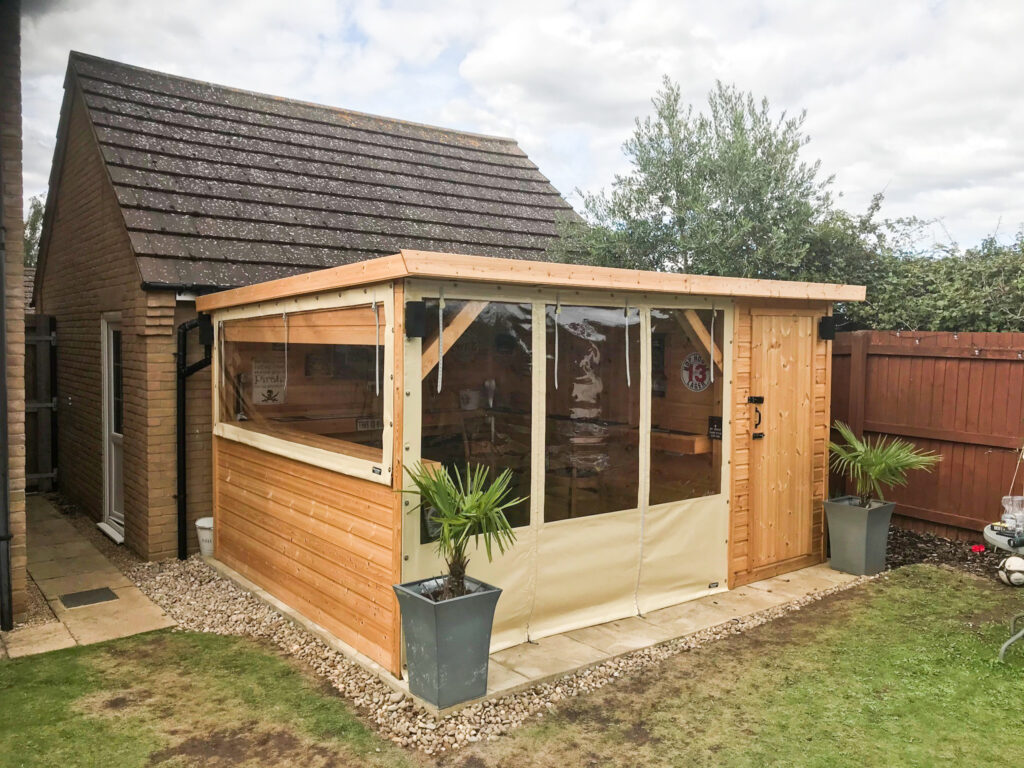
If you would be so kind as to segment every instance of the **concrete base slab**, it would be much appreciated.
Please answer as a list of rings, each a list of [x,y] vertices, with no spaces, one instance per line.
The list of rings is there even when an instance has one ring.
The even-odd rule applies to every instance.
[[[91,553],[41,562],[30,562],[28,568],[31,575],[37,582],[53,578],[99,572],[106,572],[113,568],[109,561],[97,550],[93,547]]]
[[[489,661],[488,672],[488,697],[498,692],[506,691],[531,684],[530,679],[519,673],[503,665],[492,656]]]
[[[540,639],[535,643],[525,643],[495,653],[491,657],[503,666],[532,681],[539,681],[596,663],[606,658],[606,654],[598,649],[563,634]]]
[[[743,615],[742,606],[722,601],[720,595],[713,595],[689,602],[659,610],[646,615],[645,620],[671,631],[674,637],[690,634],[707,628],[721,624]]]
[[[658,625],[639,617],[630,617],[625,619],[571,631],[566,636],[597,649],[608,656],[616,656],[668,641],[676,636],[672,630]]]
[[[39,587],[47,601],[55,599],[61,594],[108,587],[115,590],[119,588],[133,586],[132,582],[120,572],[112,573],[104,571],[58,577],[36,581],[37,586]]]
[[[59,622],[51,622],[46,624],[31,626],[20,629],[4,634],[3,641],[7,654],[11,658],[22,657],[70,647],[77,644],[65,625]]]
[[[30,565],[36,565],[47,562],[91,555],[98,552],[92,543],[80,538],[59,542],[47,541],[42,545],[27,547],[28,561]]]
[[[28,571],[48,602],[59,623],[19,631],[39,630],[39,642],[29,643],[27,636],[19,653],[25,655],[75,644],[89,644],[174,626],[174,621],[136,587],[43,496],[31,496],[28,501]],[[59,599],[60,595],[103,588],[112,589],[119,599],[68,609]]]
[[[78,643],[84,645],[124,637],[173,626],[175,622],[153,603],[137,588],[133,586],[114,590],[118,600],[75,608],[65,608],[59,599],[51,601],[50,605],[59,621],[63,622]]]

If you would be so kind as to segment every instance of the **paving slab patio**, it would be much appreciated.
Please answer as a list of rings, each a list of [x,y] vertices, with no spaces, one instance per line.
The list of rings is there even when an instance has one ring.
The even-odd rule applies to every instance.
[[[7,655],[11,658],[15,658],[76,646],[76,642],[64,624],[58,621],[45,624],[30,626],[4,634],[3,644]]]
[[[174,621],[152,602],[43,496],[29,496],[27,502],[27,547],[29,575],[39,588],[56,618],[54,622],[20,628],[1,635],[0,642],[7,656],[13,658],[72,646],[94,643],[174,626]],[[67,608],[59,599],[61,595],[105,587],[111,589],[118,599],[75,608]]]

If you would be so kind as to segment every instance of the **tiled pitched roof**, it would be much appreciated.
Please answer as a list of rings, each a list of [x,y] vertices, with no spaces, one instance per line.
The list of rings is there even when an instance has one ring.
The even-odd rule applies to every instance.
[[[513,140],[453,131],[242,91],[167,75],[75,53],[68,64],[86,105],[146,284],[199,288],[236,286],[392,253],[404,248],[530,259],[540,258],[556,234],[556,219],[574,215],[570,207]]]

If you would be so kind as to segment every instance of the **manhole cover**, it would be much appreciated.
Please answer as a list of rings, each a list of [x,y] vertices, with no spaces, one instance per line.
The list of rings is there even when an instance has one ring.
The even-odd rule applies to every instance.
[[[108,587],[87,590],[61,595],[60,599],[66,608],[76,608],[118,599],[118,596]]]

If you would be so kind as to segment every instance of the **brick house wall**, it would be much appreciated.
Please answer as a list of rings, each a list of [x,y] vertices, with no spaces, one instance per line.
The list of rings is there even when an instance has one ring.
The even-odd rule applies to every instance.
[[[23,269],[22,132],[20,70],[20,2],[0,2],[0,151],[3,204],[3,224],[6,260],[6,316],[7,328],[6,372],[8,395],[8,443],[10,498],[13,608],[16,620],[27,609],[26,572],[24,370],[25,351]]]
[[[55,316],[57,332],[58,440],[59,488],[64,495],[99,521],[103,513],[103,456],[101,318],[108,313],[120,313],[123,351],[124,413],[123,469],[125,501],[125,537],[127,546],[147,559],[162,559],[176,555],[175,326],[189,312],[178,310],[174,291],[144,291],[124,221],[79,93],[73,91],[64,154],[61,163],[51,227],[37,285],[37,311]],[[209,373],[203,390],[200,373],[190,379],[192,403],[192,444],[199,444],[199,430],[205,428],[204,458],[192,460],[194,496],[190,503],[194,518],[210,512],[210,484]]]

